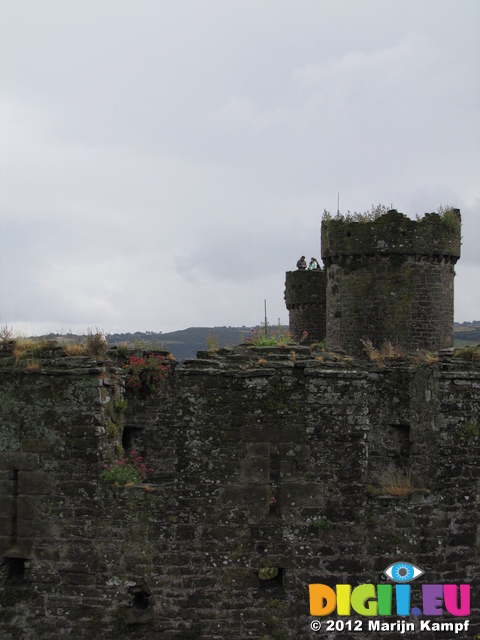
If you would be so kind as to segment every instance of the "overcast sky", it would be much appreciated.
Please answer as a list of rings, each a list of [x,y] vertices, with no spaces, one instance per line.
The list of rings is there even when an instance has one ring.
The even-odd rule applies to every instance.
[[[57,0],[0,0],[0,322],[28,334],[96,328],[106,331],[169,331],[193,326],[254,325],[263,320],[265,298],[270,322],[289,322],[283,298],[285,271],[293,269],[300,255],[320,257],[320,221],[324,208],[335,213],[340,192],[340,211],[363,211],[381,202],[413,217],[449,204],[461,209],[463,222],[462,259],[457,263],[455,321],[480,320],[480,0]]]

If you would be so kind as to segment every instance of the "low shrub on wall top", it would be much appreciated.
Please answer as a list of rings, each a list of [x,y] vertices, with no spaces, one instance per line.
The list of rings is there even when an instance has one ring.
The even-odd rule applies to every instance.
[[[165,363],[165,358],[160,355],[152,355],[139,357],[132,355],[129,359],[129,363],[124,366],[127,373],[126,383],[127,387],[148,392],[153,392],[157,389],[168,374],[169,370],[169,365]]]

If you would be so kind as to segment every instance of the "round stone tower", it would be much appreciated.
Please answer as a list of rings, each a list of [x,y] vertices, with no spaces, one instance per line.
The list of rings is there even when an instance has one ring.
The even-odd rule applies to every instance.
[[[305,338],[305,342],[313,342],[322,341],[326,336],[326,295],[325,291],[326,275],[325,270],[297,270],[286,273],[285,303],[289,313],[289,330],[296,339],[301,339],[305,330],[309,335]]]
[[[361,340],[369,339],[379,348],[385,340],[409,350],[436,350],[453,346],[454,295],[454,266],[460,256],[461,232],[460,211],[455,209],[444,214],[427,214],[417,222],[393,210],[373,221],[357,222],[345,222],[335,219],[322,222],[322,256],[327,272],[326,292],[327,326],[327,344],[332,348],[342,348],[349,353],[358,354],[364,350]]]

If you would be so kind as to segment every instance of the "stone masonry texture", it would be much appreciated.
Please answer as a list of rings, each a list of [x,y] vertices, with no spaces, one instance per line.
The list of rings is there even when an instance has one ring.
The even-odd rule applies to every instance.
[[[289,314],[289,332],[298,340],[302,339],[306,331],[305,342],[319,342],[325,339],[326,335],[326,272],[322,270],[299,270],[286,273],[285,301]]]
[[[436,350],[453,346],[454,265],[460,256],[461,222],[459,210],[452,210],[446,218],[434,213],[426,215],[416,222],[393,209],[372,222],[348,222],[334,219],[322,222],[322,257],[327,271],[326,292],[326,337],[329,348],[344,348],[348,353],[357,354],[362,351],[362,340],[372,340],[378,348],[387,341],[410,350]]]
[[[158,391],[150,395],[125,387],[124,365],[129,355],[113,349],[105,357],[67,356],[60,346],[43,350],[35,368],[16,360],[8,343],[0,352],[0,640],[70,638],[169,640],[195,639],[272,640],[327,638],[378,640],[378,632],[312,633],[307,585],[314,583],[380,584],[383,570],[400,559],[422,568],[426,583],[470,583],[472,592],[470,639],[480,634],[479,561],[479,447],[480,369],[478,363],[459,360],[447,349],[430,365],[395,360],[380,368],[373,363],[300,345],[282,347],[237,347],[199,355],[171,372]],[[138,451],[155,471],[147,484],[123,487],[103,484],[100,477],[105,463],[119,455],[121,446]],[[388,487],[407,473],[411,491],[405,496],[392,495]],[[400,637],[453,640],[453,632],[427,632]],[[421,581],[412,582],[412,602],[418,602]],[[386,633],[381,638],[399,638],[399,633]]]

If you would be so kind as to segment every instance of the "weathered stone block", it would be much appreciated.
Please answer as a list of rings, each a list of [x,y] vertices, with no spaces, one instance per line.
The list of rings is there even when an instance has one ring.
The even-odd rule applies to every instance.
[[[54,485],[54,476],[52,473],[41,471],[33,471],[23,470],[18,475],[18,493],[31,495],[38,494],[48,494],[52,489]]]
[[[259,582],[258,575],[251,569],[244,567],[227,569],[223,573],[223,582],[226,587],[232,587],[236,589],[245,589],[250,587],[255,588],[259,588]]]
[[[244,482],[264,484],[269,482],[270,472],[270,468],[269,459],[264,457],[259,458],[255,457],[250,457],[243,460],[241,478]]]
[[[0,452],[0,468],[5,469],[31,470],[38,469],[39,466],[38,461],[38,455],[33,453],[15,452]]]
[[[17,510],[15,498],[13,496],[5,495],[0,494],[0,513],[4,516],[9,516],[17,512]]]
[[[7,515],[0,512],[0,537],[7,537],[11,538],[13,534],[13,526],[12,515]]]

